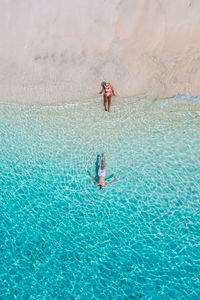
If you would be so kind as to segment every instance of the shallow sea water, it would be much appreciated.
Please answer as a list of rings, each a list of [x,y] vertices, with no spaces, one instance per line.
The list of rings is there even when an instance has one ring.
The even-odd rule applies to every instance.
[[[73,103],[63,106],[39,106],[1,105],[0,110],[1,151],[0,198],[0,299],[187,299],[199,299],[200,295],[200,179],[199,175],[200,155],[200,108],[178,104],[161,101],[152,102],[140,99],[114,100],[110,113],[104,113],[101,101],[95,100],[78,103]],[[107,182],[117,177],[118,181],[100,191],[89,176],[89,171],[96,177],[98,157],[102,152],[106,156]]]

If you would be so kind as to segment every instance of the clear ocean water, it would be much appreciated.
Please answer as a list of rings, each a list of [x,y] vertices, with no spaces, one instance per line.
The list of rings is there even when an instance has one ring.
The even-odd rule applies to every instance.
[[[200,109],[196,104],[165,101],[151,101],[132,99],[114,100],[110,113],[105,113],[100,99],[95,99],[61,106],[40,106],[0,105],[0,129],[1,135],[0,170],[0,299],[200,299],[200,178],[199,174],[200,158]],[[88,175],[90,171],[95,178],[97,171],[98,155],[103,153],[107,158],[107,182],[117,177],[118,181],[100,191]]]

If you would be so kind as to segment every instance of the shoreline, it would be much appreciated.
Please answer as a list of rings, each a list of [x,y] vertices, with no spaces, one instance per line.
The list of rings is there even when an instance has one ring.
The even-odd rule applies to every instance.
[[[115,97],[112,99],[111,110],[110,114],[115,114],[118,109],[120,108],[122,112],[130,108],[134,108],[134,112],[146,112],[153,113],[153,112],[178,111],[188,112],[193,111],[200,111],[200,97],[190,97],[186,95],[177,95],[170,98],[152,98],[147,96],[127,97],[122,98],[120,97]],[[98,105],[100,113],[104,112],[103,101],[103,96],[98,96],[93,98],[85,98],[73,100],[66,102],[51,102],[47,103],[41,102],[34,102],[30,103],[24,102],[4,102],[0,103],[0,108],[7,107],[20,107],[25,109],[38,108],[43,108],[56,109],[54,108],[63,109],[69,107],[77,107],[90,106],[88,107],[94,106],[94,109],[96,109]]]

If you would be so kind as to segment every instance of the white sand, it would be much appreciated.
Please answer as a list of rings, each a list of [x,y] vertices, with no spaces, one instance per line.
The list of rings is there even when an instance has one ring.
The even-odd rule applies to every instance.
[[[99,90],[101,81],[107,80],[112,83],[118,95],[124,97],[145,94],[150,96],[167,97],[185,93],[195,96],[200,95],[200,0],[72,0],[0,0],[0,102],[47,103],[64,102],[79,98],[94,97]]]

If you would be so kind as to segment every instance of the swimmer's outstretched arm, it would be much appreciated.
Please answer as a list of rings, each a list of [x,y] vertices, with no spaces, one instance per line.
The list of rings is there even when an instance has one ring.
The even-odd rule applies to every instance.
[[[119,179],[115,179],[110,182],[111,183],[105,184],[105,186],[109,185],[118,180]]]
[[[99,185],[95,180],[90,172],[90,176],[92,179],[96,184],[97,185]]]
[[[101,94],[102,94],[104,90],[104,88],[102,88],[102,90],[98,93]]]

